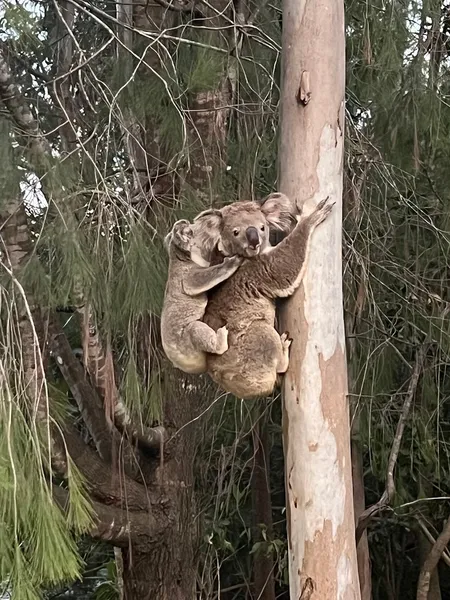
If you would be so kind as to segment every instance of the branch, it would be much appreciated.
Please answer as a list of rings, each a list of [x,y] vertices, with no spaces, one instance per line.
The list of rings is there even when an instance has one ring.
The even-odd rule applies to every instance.
[[[428,600],[428,594],[431,576],[433,573],[446,547],[450,540],[450,517],[446,522],[442,531],[437,539],[423,564],[420,574],[418,583],[416,600]]]
[[[94,450],[83,442],[75,428],[71,426],[65,426],[63,431],[68,453],[85,478],[88,488],[92,495],[101,500],[103,504],[112,505],[131,510],[145,510],[149,508],[150,502],[145,487],[123,474],[114,473],[110,466],[100,459]]]
[[[87,380],[82,366],[73,354],[64,332],[53,322],[49,322],[49,344],[51,353],[54,357],[57,365],[68,385],[80,410],[82,417],[93,439],[100,457],[107,461],[112,463],[112,428],[108,425],[101,401],[97,394]]]
[[[394,472],[405,427],[415,394],[425,358],[425,346],[422,346],[416,353],[415,363],[410,380],[406,397],[398,423],[388,462],[385,491],[379,501],[362,512],[359,518],[356,533],[356,543],[358,544],[363,533],[375,515],[384,510],[391,504],[394,497],[395,491]]]
[[[125,434],[128,438],[149,449],[160,449],[161,445],[167,438],[166,430],[162,427],[151,428],[133,423],[126,406],[120,397],[115,380],[114,367],[112,353],[109,343],[105,348],[103,344],[88,305],[77,309],[82,321],[81,329],[83,341],[83,353],[84,363],[90,379],[103,403],[104,409],[107,414],[114,422],[121,433]],[[78,295],[79,305],[84,300],[81,291]]]
[[[436,544],[436,540],[430,532],[421,517],[416,517],[419,526],[423,534],[430,543],[432,545]],[[446,565],[450,568],[450,556],[448,551],[444,550],[441,558],[442,558]]]
[[[128,511],[109,506],[105,506],[98,502],[91,502],[95,512],[94,525],[89,533],[92,538],[112,543],[117,546],[129,546],[131,541],[133,545],[144,544],[149,545],[162,536],[167,528],[167,518],[160,507],[156,505],[150,510],[136,512]],[[70,497],[69,492],[60,486],[52,485],[52,491],[54,499],[63,512],[66,513]]]

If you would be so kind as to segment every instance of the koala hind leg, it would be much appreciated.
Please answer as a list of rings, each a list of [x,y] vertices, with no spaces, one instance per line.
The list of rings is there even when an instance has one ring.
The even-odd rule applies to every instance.
[[[293,340],[289,338],[289,333],[285,331],[280,337],[282,348],[282,353],[279,360],[277,367],[277,373],[282,374],[286,372],[288,368],[289,364],[289,349]]]
[[[200,321],[196,321],[186,326],[185,333],[189,336],[191,343],[196,350],[220,355],[228,350],[228,330],[224,327],[220,328],[216,332],[206,324]]]

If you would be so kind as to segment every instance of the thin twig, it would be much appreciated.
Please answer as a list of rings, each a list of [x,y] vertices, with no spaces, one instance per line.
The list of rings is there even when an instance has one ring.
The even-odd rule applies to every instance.
[[[421,346],[416,354],[415,362],[412,374],[410,380],[406,397],[398,423],[388,462],[385,491],[379,501],[375,504],[367,508],[359,517],[356,532],[356,543],[358,544],[363,533],[375,515],[387,508],[391,504],[395,494],[394,470],[396,465],[400,448],[405,427],[417,387],[425,356],[425,346]]]

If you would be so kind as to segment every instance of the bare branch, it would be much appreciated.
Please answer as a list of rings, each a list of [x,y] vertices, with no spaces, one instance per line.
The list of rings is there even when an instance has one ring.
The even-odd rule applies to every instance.
[[[81,329],[83,341],[83,357],[85,366],[91,381],[103,402],[104,410],[117,427],[121,433],[125,434],[128,438],[149,449],[159,449],[161,445],[167,438],[166,432],[163,427],[150,428],[140,424],[133,423],[126,406],[120,397],[115,380],[114,366],[111,348],[108,344],[105,349],[94,321],[88,305],[77,309],[82,321]],[[82,303],[83,299],[81,291],[78,295],[78,302]]]
[[[112,462],[112,445],[111,428],[107,422],[101,401],[97,394],[86,379],[85,373],[80,363],[74,356],[64,332],[52,321],[49,325],[49,344],[51,352],[76,401],[84,421],[93,439],[100,456],[108,462]]]
[[[388,462],[385,491],[379,501],[375,504],[367,508],[359,517],[356,532],[356,543],[358,543],[363,533],[374,516],[391,505],[395,492],[394,471],[396,464],[406,423],[415,394],[425,358],[425,346],[421,346],[416,354],[415,362],[401,414],[398,423]]]
[[[421,570],[418,583],[416,600],[428,600],[428,594],[431,577],[446,547],[450,540],[450,517],[446,522],[441,533],[435,542],[428,556],[424,562]]]
[[[430,532],[426,525],[421,517],[416,517],[419,526],[423,534],[432,546],[436,543],[436,540]],[[450,556],[448,550],[444,549],[442,556],[442,559],[449,568],[450,566]]]

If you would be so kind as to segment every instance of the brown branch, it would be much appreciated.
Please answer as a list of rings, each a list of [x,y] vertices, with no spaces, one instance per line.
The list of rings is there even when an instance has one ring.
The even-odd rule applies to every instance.
[[[375,515],[389,507],[394,497],[395,493],[394,471],[397,461],[403,435],[406,424],[417,387],[419,378],[422,370],[425,357],[425,346],[421,346],[416,355],[413,371],[410,379],[406,397],[398,423],[388,462],[385,491],[379,501],[362,512],[359,518],[356,533],[356,543],[358,544],[363,533]]]
[[[66,425],[63,430],[65,443],[70,456],[86,480],[87,486],[91,494],[106,505],[112,505],[131,510],[148,510],[150,502],[145,487],[125,475],[113,472],[113,468],[98,457],[95,451],[82,441],[74,426]]]
[[[71,348],[63,331],[55,322],[49,322],[49,347],[58,367],[67,383],[77,404],[83,419],[93,439],[100,457],[109,462],[112,461],[112,445],[111,427],[108,425],[101,401],[97,394],[87,380],[83,368],[72,352]]]
[[[92,505],[95,512],[94,525],[89,533],[91,537],[111,543],[115,545],[128,547],[131,542],[135,545],[151,545],[154,541],[158,540],[167,528],[168,522],[161,506],[156,505],[150,510],[136,512],[123,510],[123,509],[104,505],[94,501]],[[52,490],[54,499],[63,512],[67,511],[70,495],[66,489],[53,485]]]
[[[450,540],[450,517],[446,522],[441,533],[434,544],[429,554],[423,564],[420,574],[418,583],[416,600],[428,600],[428,594],[431,577],[446,547]]]
[[[130,416],[127,408],[121,398],[116,385],[112,352],[109,344],[105,349],[103,344],[88,305],[81,306],[83,299],[82,293],[79,291],[77,300],[80,307],[76,309],[80,316],[82,324],[81,328],[83,341],[83,360],[91,381],[103,402],[104,410],[109,418],[113,421],[120,432],[143,447],[150,449],[160,449],[161,445],[168,438],[165,429],[161,426],[153,428],[134,423]]]
[[[431,545],[433,545],[436,543],[436,539],[433,536],[428,529],[426,525],[421,517],[415,516],[422,533]],[[450,567],[450,556],[448,551],[444,549],[443,553],[441,557],[447,566]]]

